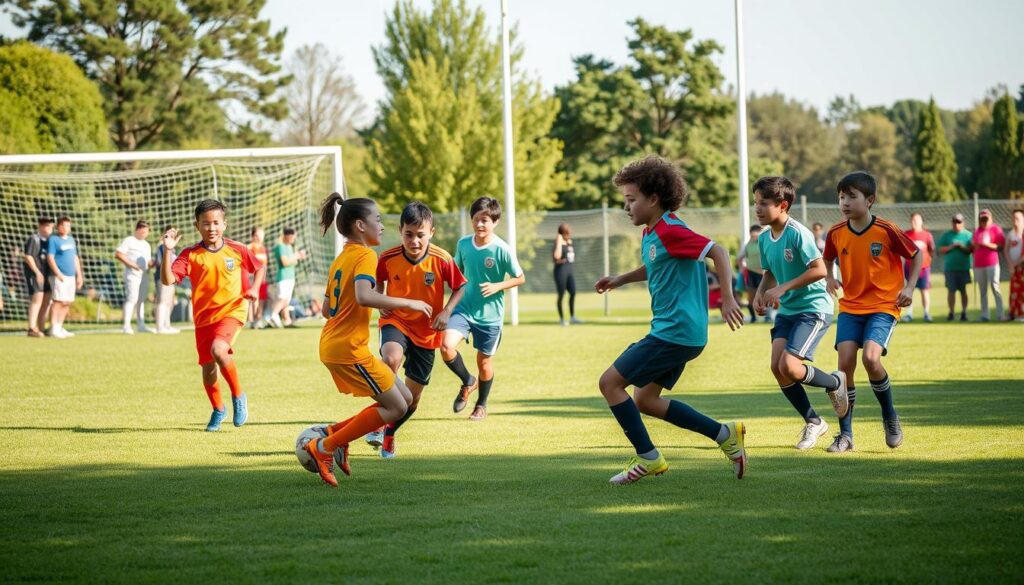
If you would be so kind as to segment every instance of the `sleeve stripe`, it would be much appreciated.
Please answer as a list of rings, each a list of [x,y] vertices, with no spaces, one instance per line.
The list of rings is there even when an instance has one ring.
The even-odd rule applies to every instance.
[[[707,254],[708,254],[715,244],[714,240],[709,240],[707,244],[698,257],[697,260],[702,261],[704,260]]]
[[[372,287],[376,285],[376,281],[374,277],[369,275],[363,274],[359,274],[354,277],[354,281],[362,280],[366,280],[370,282]]]

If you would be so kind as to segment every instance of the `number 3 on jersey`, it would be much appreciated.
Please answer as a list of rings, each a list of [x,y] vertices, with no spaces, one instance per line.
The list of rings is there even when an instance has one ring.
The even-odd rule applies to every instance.
[[[342,290],[342,270],[337,270],[334,274],[332,280],[334,285],[328,298],[328,317],[334,317],[337,313],[340,307],[340,298]]]

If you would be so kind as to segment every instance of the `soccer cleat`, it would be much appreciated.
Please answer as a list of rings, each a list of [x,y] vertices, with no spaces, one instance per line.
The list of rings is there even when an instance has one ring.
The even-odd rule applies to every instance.
[[[669,465],[660,452],[658,458],[654,460],[648,460],[635,456],[631,457],[628,461],[623,471],[609,479],[609,483],[615,485],[623,485],[636,482],[650,474],[657,476],[663,474],[669,469]]]
[[[885,433],[885,438],[887,446],[894,449],[900,446],[903,441],[903,435],[900,421],[898,416],[891,419],[887,419],[883,420],[883,426]]]
[[[837,389],[831,391],[827,390],[826,393],[831,400],[834,411],[839,418],[843,418],[847,413],[849,409],[849,400],[847,388],[847,378],[845,372],[837,370],[831,373],[838,380],[839,384]]]
[[[471,377],[471,384],[461,386],[459,392],[456,397],[453,404],[453,413],[459,413],[464,409],[468,401],[469,396],[478,388],[478,381],[476,377]]]
[[[395,435],[385,435],[379,454],[382,459],[392,459],[396,457],[395,440]]]
[[[904,315],[901,320],[901,321],[905,323],[909,323],[913,321],[913,316],[908,314],[909,315]]]
[[[477,404],[469,418],[469,420],[474,421],[480,421],[484,420],[487,416],[487,412],[486,405]]]
[[[205,430],[209,432],[219,431],[222,422],[226,416],[226,409],[219,409],[221,410],[214,409]]]
[[[820,422],[816,424],[812,422],[808,422],[802,431],[800,440],[796,445],[797,449],[805,450],[814,447],[818,439],[828,431],[828,423],[821,419]]]
[[[954,321],[954,313],[952,312],[950,312],[947,317],[947,321]]]
[[[311,456],[317,467],[317,471],[323,481],[333,487],[338,487],[338,482],[333,472],[335,457],[331,454],[321,452],[318,446],[323,439],[312,440],[307,443],[304,448]]]
[[[826,450],[831,453],[842,453],[854,450],[854,444],[852,438],[844,434],[839,434],[834,437],[834,441]]]
[[[351,470],[349,462],[349,444],[345,444],[334,451],[334,460],[337,465],[346,476],[351,476]]]
[[[233,423],[235,427],[240,427],[246,423],[248,417],[247,406],[247,395],[243,393],[243,394],[236,398],[232,397],[233,411]]]
[[[381,446],[384,440],[385,431],[385,427],[381,426],[380,428],[365,435],[365,442],[376,450]]]
[[[928,314],[925,314],[923,318],[924,322],[928,323],[932,323],[933,321],[932,317]]]
[[[720,448],[732,462],[737,479],[741,479],[745,476],[746,462],[746,456],[744,446],[745,430],[745,425],[741,422],[729,422],[725,424],[729,431],[729,436],[720,446]]]

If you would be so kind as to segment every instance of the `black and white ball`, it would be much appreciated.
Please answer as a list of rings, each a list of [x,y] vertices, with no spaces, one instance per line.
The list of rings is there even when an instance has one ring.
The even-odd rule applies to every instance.
[[[300,465],[305,469],[313,473],[317,473],[317,466],[305,448],[308,442],[312,440],[323,438],[327,436],[327,425],[320,424],[315,425],[303,430],[298,436],[296,440],[295,452]]]

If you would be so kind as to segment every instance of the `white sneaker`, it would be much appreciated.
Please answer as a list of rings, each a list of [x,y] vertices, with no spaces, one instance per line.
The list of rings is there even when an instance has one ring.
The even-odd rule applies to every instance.
[[[68,338],[76,336],[75,335],[75,334],[67,330],[62,327],[60,330],[61,333],[64,338]]]
[[[827,432],[829,428],[827,422],[821,419],[820,423],[816,424],[812,422],[808,422],[802,431],[800,440],[796,445],[797,449],[805,450],[812,448],[816,445],[817,440]]]
[[[152,334],[156,333],[156,331],[148,326],[143,325],[137,328],[139,333],[143,333]]]
[[[54,338],[61,339],[68,338],[68,333],[61,329],[54,328],[49,331],[49,336]]]
[[[170,334],[179,334],[182,332],[178,329],[173,327],[167,327],[164,331],[165,333]]]
[[[129,335],[134,335],[135,331],[129,326],[130,327],[124,327],[121,332],[124,334]]]
[[[274,315],[270,320],[270,324],[275,328],[283,328],[283,324],[279,315]]]

